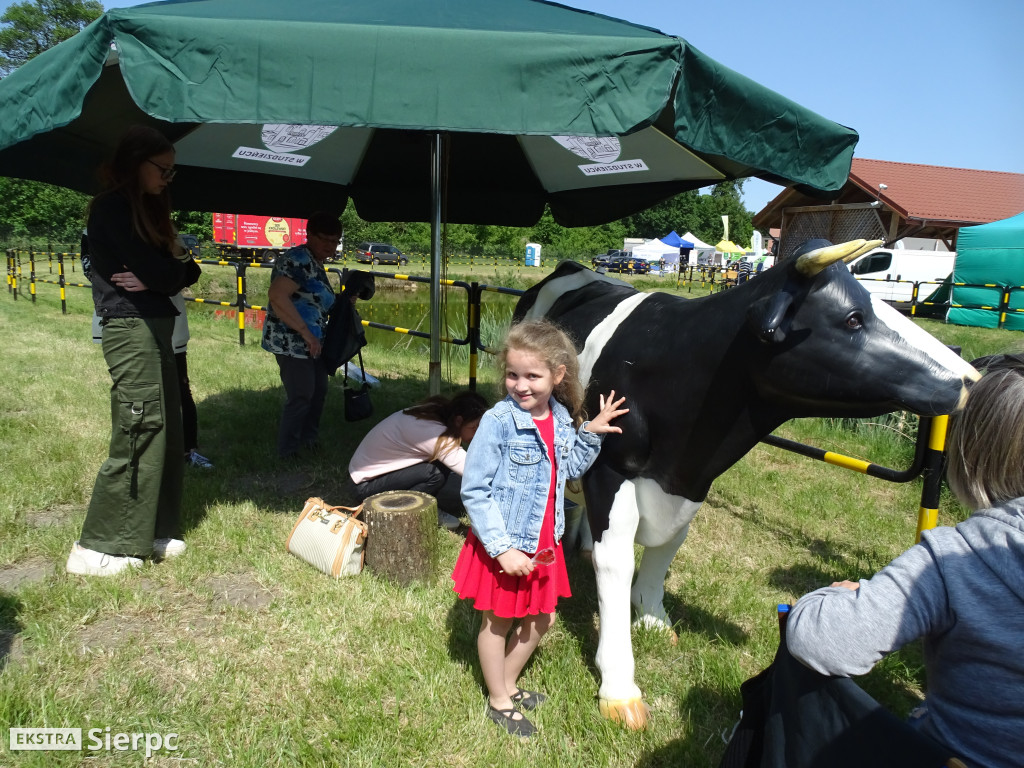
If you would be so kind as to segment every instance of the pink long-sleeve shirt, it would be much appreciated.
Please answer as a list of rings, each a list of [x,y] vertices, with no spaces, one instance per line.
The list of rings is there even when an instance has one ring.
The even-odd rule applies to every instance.
[[[445,430],[444,425],[436,421],[420,419],[397,411],[381,421],[364,437],[350,460],[349,471],[352,481],[357,483],[417,464],[430,461],[438,438]],[[466,452],[460,445],[438,459],[455,473],[463,475]]]

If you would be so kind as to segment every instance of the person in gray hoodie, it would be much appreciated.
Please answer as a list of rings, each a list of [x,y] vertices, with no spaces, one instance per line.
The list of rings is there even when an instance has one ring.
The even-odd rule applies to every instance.
[[[803,596],[789,613],[786,636],[788,651],[808,667],[827,676],[849,676],[867,673],[882,657],[919,638],[923,639],[927,680],[925,702],[911,714],[911,723],[973,767],[1008,768],[1024,764],[1024,546],[1024,355],[998,355],[973,362],[985,374],[972,390],[964,410],[951,418],[947,477],[950,489],[974,513],[959,525],[924,531],[920,542],[869,579],[838,582]]]

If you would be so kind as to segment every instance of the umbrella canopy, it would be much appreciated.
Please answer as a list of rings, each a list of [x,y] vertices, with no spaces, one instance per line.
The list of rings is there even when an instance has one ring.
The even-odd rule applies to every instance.
[[[839,190],[848,175],[856,135],[715,62],[684,40],[649,28],[539,0],[291,0],[171,0],[109,11],[78,35],[33,59],[0,83],[0,174],[49,182],[91,193],[97,189],[94,171],[130,123],[153,123],[176,143],[179,174],[172,189],[176,206],[196,210],[231,210],[272,215],[307,215],[313,209],[341,210],[349,196],[366,220],[429,221],[433,218],[431,138],[443,134],[444,221],[530,226],[549,204],[557,222],[571,226],[612,221],[688,189],[751,175],[825,193]]]
[[[848,177],[856,135],[717,63],[683,40],[650,28],[540,0],[170,0],[107,12],[79,34],[40,55],[0,82],[0,175],[50,182],[89,193],[97,190],[95,171],[131,123],[154,124],[176,144],[179,173],[171,193],[178,208],[304,217],[314,210],[341,211],[350,197],[364,220],[430,221],[432,230],[430,392],[440,389],[440,222],[528,226],[539,220],[547,204],[558,224],[575,226],[604,223],[636,212],[682,191],[751,175],[813,193],[837,193]]]

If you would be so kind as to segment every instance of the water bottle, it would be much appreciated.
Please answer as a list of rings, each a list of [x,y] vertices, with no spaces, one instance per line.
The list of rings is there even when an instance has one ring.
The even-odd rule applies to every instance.
[[[777,605],[777,613],[780,639],[780,643],[784,643],[786,638],[786,625],[792,605],[781,603]]]

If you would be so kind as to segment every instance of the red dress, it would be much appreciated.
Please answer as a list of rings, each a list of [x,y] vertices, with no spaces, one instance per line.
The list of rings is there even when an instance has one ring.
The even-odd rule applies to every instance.
[[[476,610],[492,610],[498,617],[519,618],[532,614],[554,613],[559,597],[572,597],[561,542],[556,545],[554,541],[555,515],[555,485],[557,476],[554,460],[554,419],[550,413],[544,420],[533,420],[538,427],[552,465],[552,475],[544,517],[540,531],[538,549],[553,547],[556,561],[548,566],[538,565],[526,577],[502,573],[499,562],[490,556],[475,534],[470,531],[453,570],[454,590],[462,599],[473,599]],[[525,553],[532,557],[536,553]]]

